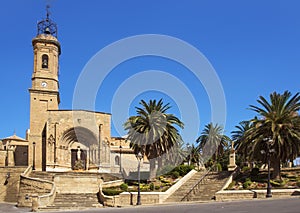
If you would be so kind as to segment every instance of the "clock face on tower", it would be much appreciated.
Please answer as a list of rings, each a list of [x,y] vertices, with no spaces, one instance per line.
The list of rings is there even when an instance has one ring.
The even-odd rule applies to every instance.
[[[46,87],[47,86],[47,82],[42,82],[41,85],[42,87]]]

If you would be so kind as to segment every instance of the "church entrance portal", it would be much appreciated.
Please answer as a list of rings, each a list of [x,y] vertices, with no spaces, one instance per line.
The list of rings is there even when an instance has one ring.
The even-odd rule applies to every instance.
[[[98,162],[98,156],[99,144],[96,136],[89,130],[85,128],[81,127],[76,127],[67,130],[63,135],[61,142],[63,146],[67,147],[71,156],[66,157],[64,162],[61,163],[70,166],[72,170],[82,169],[87,170],[93,167],[95,167],[95,163]]]

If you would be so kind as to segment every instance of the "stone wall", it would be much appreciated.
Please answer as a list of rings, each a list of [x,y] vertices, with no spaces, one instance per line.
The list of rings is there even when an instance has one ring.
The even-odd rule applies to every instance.
[[[98,177],[88,176],[81,176],[80,178],[77,176],[56,176],[55,175],[54,180],[56,187],[56,191],[59,193],[97,193],[99,192],[99,188],[102,181],[102,179]]]
[[[138,193],[136,192],[124,192],[119,195],[113,196],[107,196],[100,192],[100,198],[101,202],[104,206],[117,207],[128,206],[137,204],[137,197]],[[151,204],[156,204],[161,203],[162,198],[165,197],[166,193],[162,192],[141,192],[141,201],[142,205]]]
[[[25,171],[26,167],[0,167],[0,202],[17,202],[18,198],[19,187],[20,179],[20,174]]]
[[[31,178],[23,176],[21,176],[20,181],[20,188],[18,196],[18,206],[24,207],[22,206],[31,207],[32,205],[32,201],[33,197],[42,196],[49,194],[50,194],[53,189],[54,185],[52,182],[35,178]]]
[[[3,150],[0,150],[0,167],[4,167],[6,165],[6,161],[7,151]]]
[[[243,200],[258,199],[262,199],[266,198],[266,190],[222,190],[216,193],[216,200],[219,201],[224,201]],[[289,198],[293,196],[300,196],[300,189],[273,189],[272,192],[272,197],[275,198]]]
[[[165,192],[141,192],[141,202],[143,205],[148,204],[157,204],[162,203],[173,193],[183,184],[194,175],[197,171],[193,170],[191,170],[187,175],[180,179],[177,183],[172,186]],[[123,206],[136,205],[137,201],[137,192],[124,192],[119,195],[115,196],[107,196],[100,192],[100,199],[103,205],[106,206]],[[104,182],[103,187],[108,187]]]

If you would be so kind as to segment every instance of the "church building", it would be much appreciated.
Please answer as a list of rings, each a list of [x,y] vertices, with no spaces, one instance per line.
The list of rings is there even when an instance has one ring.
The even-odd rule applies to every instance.
[[[29,90],[30,100],[30,126],[26,133],[26,140],[15,135],[2,139],[0,146],[0,164],[8,166],[21,166],[32,165],[33,170],[42,171],[67,171],[81,169],[81,170],[109,172],[114,173],[121,172],[125,167],[129,170],[136,167],[137,161],[133,152],[122,137],[111,137],[111,114],[107,113],[81,110],[63,110],[59,109],[60,98],[59,91],[59,59],[61,52],[61,45],[57,38],[57,26],[49,17],[48,12],[46,18],[37,24],[37,36],[32,40],[33,52],[33,60],[32,85]]]

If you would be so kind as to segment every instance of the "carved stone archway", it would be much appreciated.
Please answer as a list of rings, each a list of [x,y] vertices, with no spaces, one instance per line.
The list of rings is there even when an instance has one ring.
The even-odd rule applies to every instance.
[[[61,138],[58,153],[58,161],[60,164],[64,164],[73,169],[75,165],[76,161],[81,160],[83,163],[83,169],[89,169],[90,166],[97,163],[98,159],[98,155],[99,145],[98,140],[94,133],[87,128],[79,127],[75,127],[69,129],[65,131]]]

